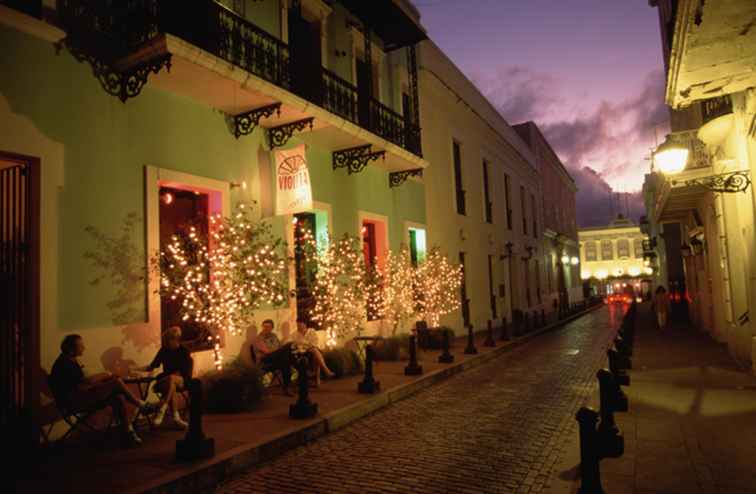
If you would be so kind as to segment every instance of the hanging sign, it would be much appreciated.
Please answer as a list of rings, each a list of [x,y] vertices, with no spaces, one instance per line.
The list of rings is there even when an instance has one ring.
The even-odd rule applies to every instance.
[[[312,209],[312,193],[309,173],[307,165],[305,144],[302,144],[292,149],[275,151],[276,187],[276,215],[284,215],[307,211]]]

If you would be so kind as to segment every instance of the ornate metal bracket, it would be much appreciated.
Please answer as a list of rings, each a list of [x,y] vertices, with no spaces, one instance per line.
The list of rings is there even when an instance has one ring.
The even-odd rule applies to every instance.
[[[423,171],[422,167],[417,169],[414,169],[397,172],[391,172],[389,175],[389,185],[391,188],[401,186],[410,176],[417,177],[423,177]]]
[[[751,184],[751,180],[748,171],[737,171],[727,173],[682,181],[671,181],[672,185],[697,186],[703,187],[713,192],[728,193],[745,192]]]
[[[118,71],[110,64],[78,47],[76,43],[68,38],[64,39],[54,44],[57,55],[64,46],[78,62],[87,62],[91,67],[94,75],[107,93],[118,98],[125,103],[127,99],[138,96],[145,85],[150,73],[158,73],[164,66],[169,72],[171,65],[171,54],[167,54],[137,65],[124,71]]]
[[[268,129],[268,136],[270,147],[271,149],[285,145],[295,132],[300,132],[308,127],[311,131],[313,127],[314,117],[310,117],[305,119],[304,119]]]
[[[371,145],[365,145],[333,152],[332,161],[334,170],[341,168],[347,168],[349,174],[362,172],[370,161],[374,161],[381,157],[385,157],[385,151],[372,151]]]
[[[265,106],[232,116],[233,124],[233,132],[237,140],[240,136],[251,134],[258,125],[260,120],[263,118],[269,118],[275,113],[280,117],[281,102],[277,102],[270,105]]]

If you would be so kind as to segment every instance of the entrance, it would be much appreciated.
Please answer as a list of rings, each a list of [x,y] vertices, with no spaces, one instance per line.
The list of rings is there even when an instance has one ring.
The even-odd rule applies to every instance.
[[[2,354],[0,361],[0,430],[6,438],[11,437],[21,446],[30,446],[38,442],[39,435],[34,424],[33,415],[39,400],[39,390],[37,380],[40,376],[39,321],[39,159],[0,152],[0,294],[0,350]]]

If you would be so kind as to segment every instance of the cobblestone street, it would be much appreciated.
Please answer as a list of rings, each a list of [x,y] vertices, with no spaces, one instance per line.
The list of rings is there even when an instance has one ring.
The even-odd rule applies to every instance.
[[[298,448],[223,485],[218,493],[277,492],[518,492],[537,493],[545,488],[566,438],[576,433],[574,414],[594,388],[596,370],[605,364],[605,350],[621,319],[619,307],[601,309],[568,324],[564,329],[546,334],[484,365],[468,371],[305,447]]]

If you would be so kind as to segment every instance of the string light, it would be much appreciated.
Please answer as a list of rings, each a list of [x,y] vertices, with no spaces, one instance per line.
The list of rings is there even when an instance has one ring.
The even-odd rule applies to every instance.
[[[369,297],[368,307],[376,313],[391,330],[395,334],[410,322],[418,318],[418,298],[416,288],[416,268],[412,265],[409,251],[406,245],[402,245],[398,254],[389,251],[382,266],[378,268],[376,282],[369,287],[374,291],[373,296]]]
[[[415,270],[415,284],[417,291],[417,299],[420,316],[432,327],[438,327],[441,316],[458,310],[461,306],[459,292],[462,283],[463,273],[461,265],[454,265],[441,253],[439,248],[433,247],[428,254],[425,261]]]
[[[285,243],[272,235],[270,224],[255,219],[253,208],[241,203],[236,206],[236,213],[227,218],[218,215],[210,216],[208,239],[194,226],[174,234],[157,262],[161,278],[161,294],[181,301],[180,316],[183,321],[192,321],[212,330],[207,342],[213,347],[215,367],[222,370],[221,333],[237,336],[253,321],[254,311],[263,306],[279,306],[286,302],[288,266]]]

